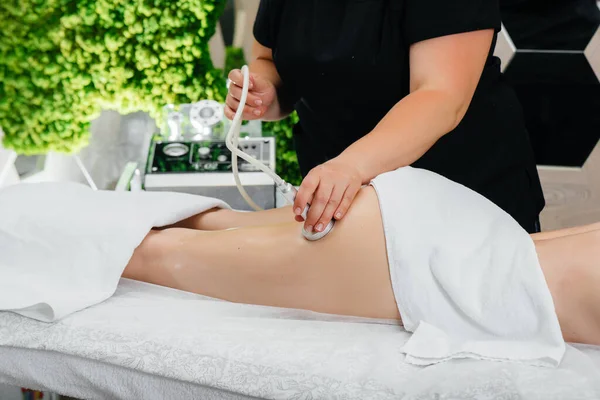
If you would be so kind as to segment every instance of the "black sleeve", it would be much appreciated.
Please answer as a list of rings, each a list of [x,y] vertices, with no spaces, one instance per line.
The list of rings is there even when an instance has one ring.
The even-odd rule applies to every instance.
[[[409,45],[425,40],[449,35],[487,29],[492,29],[499,31],[501,27],[501,19],[498,0],[405,0],[405,18],[404,22],[405,36]]]
[[[281,10],[281,6],[282,0],[260,0],[259,6],[253,29],[253,33],[256,40],[261,44],[266,47],[273,49],[276,43],[278,33]]]

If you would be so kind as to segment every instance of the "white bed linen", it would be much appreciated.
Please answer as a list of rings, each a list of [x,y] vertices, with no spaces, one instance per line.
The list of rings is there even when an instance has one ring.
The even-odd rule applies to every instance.
[[[245,400],[257,398],[232,393],[218,389],[148,374],[135,370],[92,360],[49,351],[6,347],[0,346],[0,381],[16,388],[25,387],[56,394],[62,393],[78,399],[128,399],[149,399],[154,400],[187,399],[216,400]]]
[[[590,400],[600,398],[600,347],[569,346],[560,368],[555,369],[489,361],[459,360],[422,368],[405,363],[400,350],[410,335],[390,322],[331,316],[302,311],[234,304],[137,282],[122,280],[114,296],[103,303],[71,315],[54,324],[43,323],[8,312],[0,312],[0,382],[16,385],[36,385],[42,388],[81,398],[95,399],[168,398],[239,399],[244,396],[272,399],[531,399],[557,400],[570,399]]]
[[[377,176],[372,182],[377,192],[383,221],[392,286],[405,329],[413,334],[403,349],[407,361],[417,365],[430,365],[454,358],[469,358],[517,362],[553,367],[559,365],[565,352],[565,345],[551,295],[538,260],[535,245],[529,234],[508,214],[482,195],[442,176],[423,169],[406,167]]]
[[[89,187],[75,183],[45,183],[16,185],[0,190],[0,310],[11,310],[28,317],[47,322],[51,322],[105,300],[114,293],[122,273],[136,248],[152,228],[166,226],[207,210],[218,207],[227,208],[225,203],[217,199],[180,193],[128,192],[94,191]]]
[[[414,334],[403,350],[409,363],[422,366],[457,358],[507,360],[555,367],[564,356],[565,346],[549,291],[538,263],[534,245],[529,236],[510,216],[482,196],[458,184],[429,171],[406,167],[379,176],[374,181],[381,207],[393,288],[405,328]],[[214,207],[229,207],[217,199],[178,193],[122,192],[93,191],[84,185],[44,183],[11,187],[0,191],[0,308],[49,323],[103,301],[112,295],[133,252],[151,228],[167,225]]]

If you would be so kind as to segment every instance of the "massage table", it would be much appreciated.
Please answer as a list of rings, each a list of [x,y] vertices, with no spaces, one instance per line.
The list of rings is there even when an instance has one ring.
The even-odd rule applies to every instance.
[[[570,345],[560,368],[533,367],[515,363],[457,360],[423,368],[405,363],[400,349],[410,335],[394,322],[327,315],[303,311],[229,303],[154,285],[122,279],[114,296],[102,303],[71,315],[55,323],[44,323],[9,312],[0,312],[0,383],[52,392],[81,399],[251,399],[255,398],[278,399],[588,399],[600,399],[600,347]]]
[[[6,232],[0,257],[0,265],[5,264],[0,280],[0,295],[6,310],[25,307],[32,319],[10,311],[0,311],[0,383],[51,392],[80,399],[256,399],[371,399],[434,400],[481,399],[600,400],[600,347],[570,345],[558,368],[537,367],[526,363],[455,359],[423,367],[407,362],[402,348],[412,336],[394,321],[343,317],[296,310],[231,303],[163,287],[120,278],[123,269],[132,252],[152,226],[165,226],[219,205],[215,199],[168,193],[100,193],[72,184],[18,185],[0,198],[0,227]]]

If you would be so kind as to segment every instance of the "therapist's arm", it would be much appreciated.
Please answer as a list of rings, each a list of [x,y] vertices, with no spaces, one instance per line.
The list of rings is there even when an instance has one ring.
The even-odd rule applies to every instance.
[[[294,211],[297,217],[310,201],[311,207],[305,222],[305,229],[320,231],[332,217],[339,219],[344,217],[362,184],[366,184],[377,175],[411,164],[420,158],[443,136],[456,128],[466,113],[480,79],[493,40],[494,30],[483,30],[431,39],[414,44],[410,50],[410,94],[396,104],[371,132],[350,146],[339,156],[313,169],[303,181],[294,205]],[[357,87],[357,96],[362,91]]]
[[[253,46],[253,52],[252,61],[249,65],[250,75],[250,87],[244,110],[243,119],[248,120],[254,120],[258,119],[268,121],[280,120],[288,116],[293,110],[293,105],[286,94],[286,90],[274,64],[272,50],[262,45],[255,40]],[[239,106],[242,92],[243,76],[240,70],[236,69],[228,73],[231,83],[226,101],[225,113],[228,118],[232,119]]]
[[[414,44],[410,50],[410,94],[398,103],[380,122],[373,131],[349,147],[339,158],[356,163],[363,183],[367,183],[379,174],[412,164],[427,152],[441,137],[455,129],[466,114],[480,79],[493,39],[494,30],[483,30],[432,39]]]

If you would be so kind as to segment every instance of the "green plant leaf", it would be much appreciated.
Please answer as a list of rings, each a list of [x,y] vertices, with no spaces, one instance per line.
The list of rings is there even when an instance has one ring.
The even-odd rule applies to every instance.
[[[162,105],[175,102],[193,102],[203,99],[224,100],[226,93],[225,80],[212,64],[208,44],[216,29],[216,25],[225,5],[223,0],[134,0],[126,2],[113,0],[2,0],[0,6],[0,124],[5,134],[3,145],[22,154],[39,154],[55,151],[70,153],[79,151],[89,142],[89,123],[104,108],[117,110],[125,114],[136,111],[146,111],[160,124]]]

